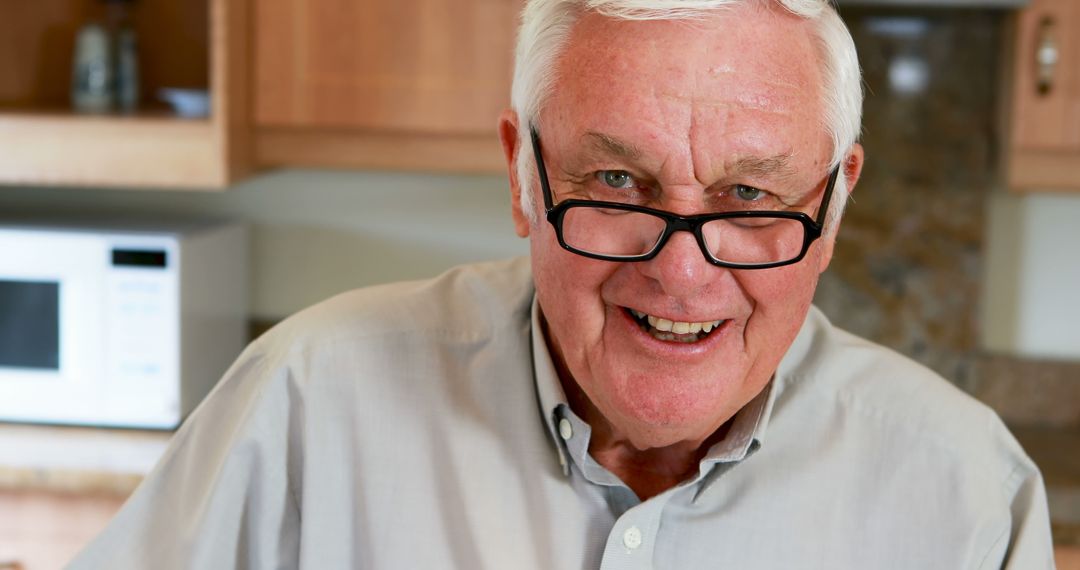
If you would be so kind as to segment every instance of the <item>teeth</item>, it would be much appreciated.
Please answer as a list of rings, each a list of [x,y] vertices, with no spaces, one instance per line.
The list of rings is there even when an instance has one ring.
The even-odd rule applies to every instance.
[[[648,317],[648,321],[651,326],[659,331],[668,332],[672,331],[673,321],[649,315]]]
[[[644,313],[643,312],[631,309],[631,313],[638,319],[646,319],[649,325],[657,331],[683,335],[688,334],[695,334],[701,332],[708,333],[712,330],[719,327],[723,319],[707,322],[689,322],[673,321]]]

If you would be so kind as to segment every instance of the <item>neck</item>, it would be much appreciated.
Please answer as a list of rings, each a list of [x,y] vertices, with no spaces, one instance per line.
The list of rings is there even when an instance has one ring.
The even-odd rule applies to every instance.
[[[723,439],[728,431],[731,421],[726,422],[702,441],[684,441],[661,447],[639,448],[633,445],[629,439],[616,431],[565,371],[560,370],[560,378],[571,409],[591,427],[592,432],[589,444],[589,453],[595,461],[620,478],[643,501],[667,490],[696,475],[701,460],[712,446]]]
[[[702,460],[712,445],[722,440],[728,430],[730,421],[724,424],[703,442],[695,446],[677,444],[661,448],[637,449],[626,440],[602,436],[604,431],[594,429],[589,448],[590,454],[595,460],[621,479],[643,501],[659,494],[695,476]],[[593,426],[599,426],[601,422],[586,420]]]

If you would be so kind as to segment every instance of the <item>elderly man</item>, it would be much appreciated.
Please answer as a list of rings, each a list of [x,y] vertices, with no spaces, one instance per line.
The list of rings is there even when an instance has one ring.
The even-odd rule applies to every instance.
[[[1051,568],[1051,553],[1044,490],[1037,470],[994,415],[921,366],[833,328],[810,304],[819,274],[828,266],[844,200],[858,179],[863,157],[857,138],[861,101],[858,67],[850,37],[833,9],[820,0],[533,0],[526,6],[518,47],[512,106],[498,126],[508,162],[517,232],[531,241],[531,259],[456,269],[433,281],[350,292],[299,314],[253,344],[184,427],[164,459],[107,530],[75,563],[74,568],[364,568],[397,569],[775,568],[866,569]]]

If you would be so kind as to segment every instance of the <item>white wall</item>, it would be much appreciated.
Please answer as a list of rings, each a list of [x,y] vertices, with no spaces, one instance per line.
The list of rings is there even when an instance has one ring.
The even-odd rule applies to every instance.
[[[510,217],[510,198],[505,176],[452,176],[324,171],[283,171],[257,177],[223,193],[78,189],[0,188],[0,214],[171,217],[219,217],[246,221],[252,226],[252,317],[260,319],[277,319],[338,292],[365,285],[431,276],[460,263],[527,254],[527,242],[515,236]]]
[[[986,273],[982,317],[982,345],[989,350],[1026,356],[1053,358],[1080,358],[1080,195],[1062,195],[1046,194],[1019,196],[998,193],[991,197],[986,242]]]

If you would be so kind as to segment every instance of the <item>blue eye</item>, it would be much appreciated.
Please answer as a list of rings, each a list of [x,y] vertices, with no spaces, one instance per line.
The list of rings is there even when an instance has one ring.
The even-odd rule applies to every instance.
[[[596,176],[599,180],[606,185],[612,188],[621,189],[628,189],[634,187],[634,179],[628,172],[620,170],[604,170],[597,172]]]
[[[749,201],[757,201],[766,196],[766,191],[744,185],[736,185],[735,192],[736,197],[742,200]]]

